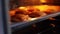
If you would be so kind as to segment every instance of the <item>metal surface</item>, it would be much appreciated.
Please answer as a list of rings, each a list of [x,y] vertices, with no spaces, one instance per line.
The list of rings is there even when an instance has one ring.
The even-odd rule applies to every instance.
[[[8,5],[9,0],[0,0],[0,34],[11,34],[11,31],[9,25],[10,27],[9,23],[9,19],[8,10],[9,10]]]
[[[24,22],[18,23],[11,25],[12,30],[14,31],[15,30],[19,30],[17,29],[21,30],[23,28],[33,24],[36,23],[40,22],[47,19],[51,17],[56,17],[54,16],[60,15],[60,12],[52,14],[42,17],[41,17],[33,21]]]
[[[0,34],[4,34],[3,26],[2,15],[2,6],[1,8],[2,4],[1,6],[1,0],[0,1]]]

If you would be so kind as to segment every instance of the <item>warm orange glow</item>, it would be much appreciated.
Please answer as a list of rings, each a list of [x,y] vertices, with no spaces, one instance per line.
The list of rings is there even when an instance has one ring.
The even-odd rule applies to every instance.
[[[53,27],[55,27],[55,24],[49,24]]]
[[[48,18],[51,20],[57,20],[54,18]]]
[[[45,5],[41,5],[39,6],[32,6],[39,9],[41,10],[39,11],[48,11],[46,10],[51,9],[55,11],[58,11],[60,6],[53,6]]]
[[[24,9],[25,11],[26,7],[19,7],[19,9]]]
[[[24,9],[26,7],[19,7],[19,9]]]
[[[38,19],[36,18],[31,18],[33,19],[29,19],[32,21]]]
[[[10,10],[12,11],[9,11],[10,16],[16,15],[15,14],[15,10]]]
[[[23,6],[11,11],[9,11],[9,14],[10,14],[11,18],[12,21],[19,22],[19,21],[32,21],[37,19],[41,17],[43,17],[49,14],[51,14],[51,13],[56,13],[58,10],[60,10],[59,8],[60,8],[60,6],[39,5],[39,6],[26,6],[24,7]],[[49,18],[50,20],[57,20],[55,18]],[[55,27],[55,25],[54,24],[51,24],[52,26]],[[35,27],[35,24],[34,27]],[[41,11],[39,12],[39,11]],[[12,17],[12,16],[14,16]],[[12,18],[14,18],[12,19]],[[21,10],[20,9],[21,9]],[[30,9],[31,9],[31,10]],[[53,11],[52,10],[53,10]],[[56,12],[55,12],[56,11]],[[33,18],[32,17],[33,17]],[[19,18],[19,19],[18,19]]]
[[[40,9],[40,11],[44,11],[44,10],[48,9],[48,7],[47,9],[48,5],[41,5],[39,6],[33,6],[36,8]]]
[[[45,5],[41,5],[39,6],[34,6],[30,7],[32,6],[23,7],[19,7],[19,9],[22,9],[27,10],[27,7],[34,8],[32,7],[40,9],[40,11],[45,11],[49,9],[51,9],[57,11],[59,10],[60,6],[53,6]]]
[[[46,3],[46,0],[40,0],[41,3]]]

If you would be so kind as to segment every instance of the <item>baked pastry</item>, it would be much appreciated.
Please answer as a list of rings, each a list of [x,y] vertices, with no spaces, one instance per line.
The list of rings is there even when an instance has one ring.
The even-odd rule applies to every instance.
[[[11,19],[12,22],[20,22],[29,20],[31,18],[27,15],[21,14],[17,14],[11,17]]]

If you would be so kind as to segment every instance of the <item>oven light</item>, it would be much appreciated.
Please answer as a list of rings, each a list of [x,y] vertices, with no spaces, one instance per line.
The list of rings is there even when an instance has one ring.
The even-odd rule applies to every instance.
[[[42,5],[38,6],[33,6],[36,8],[40,9],[40,11],[46,11],[44,10],[48,9],[49,6],[47,5]]]
[[[41,3],[46,3],[46,0],[40,0]]]
[[[25,9],[25,7],[19,7],[19,9]]]

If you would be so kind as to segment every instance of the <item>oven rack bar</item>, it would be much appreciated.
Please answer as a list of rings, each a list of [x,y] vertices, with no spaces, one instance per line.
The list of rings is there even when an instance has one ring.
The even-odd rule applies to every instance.
[[[50,18],[51,17],[55,17],[59,15],[60,15],[60,12],[59,12],[52,14],[44,16],[44,17],[37,18],[36,20],[32,21],[24,22],[12,24],[10,27],[12,28],[12,31],[21,30],[26,27],[35,23],[37,23]]]

